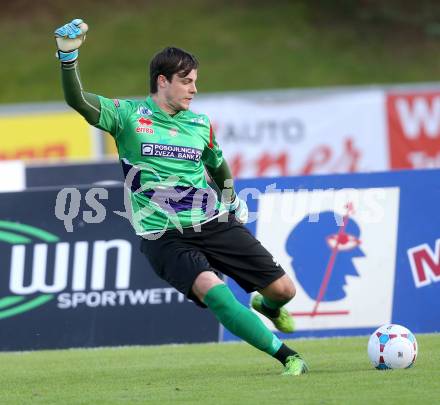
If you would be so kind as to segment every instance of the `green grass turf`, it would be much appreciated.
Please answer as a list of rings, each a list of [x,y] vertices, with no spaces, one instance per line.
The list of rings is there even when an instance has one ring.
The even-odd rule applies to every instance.
[[[93,405],[132,404],[366,404],[431,404],[438,403],[440,396],[440,335],[418,335],[420,352],[415,367],[407,370],[377,371],[370,364],[366,354],[367,337],[291,341],[290,344],[306,357],[311,369],[309,374],[298,377],[280,376],[281,367],[277,361],[243,343],[233,344],[214,344],[98,349],[48,351],[0,354],[0,404],[89,404]]]
[[[201,63],[199,71],[199,92],[238,90],[307,87],[378,83],[425,82],[438,80],[440,68],[438,54],[439,36],[429,36],[398,30],[388,22],[363,22],[348,17],[336,19],[322,10],[320,19],[315,15],[317,8],[306,1],[244,1],[188,0],[183,3],[176,0],[148,1],[134,0],[129,2],[113,0],[93,2],[82,0],[72,3],[54,0],[29,3],[25,9],[13,13],[6,4],[0,6],[0,50],[1,57],[0,72],[1,89],[0,103],[62,100],[58,63],[55,59],[54,29],[75,17],[82,17],[91,25],[87,40],[80,52],[81,71],[85,89],[109,97],[141,96],[147,93],[147,64],[154,53],[168,45],[175,45],[188,49],[197,55]]]

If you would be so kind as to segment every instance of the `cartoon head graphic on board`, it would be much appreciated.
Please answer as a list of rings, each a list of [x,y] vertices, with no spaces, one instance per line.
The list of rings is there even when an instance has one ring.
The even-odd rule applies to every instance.
[[[344,287],[346,283],[346,276],[359,276],[352,259],[365,256],[360,247],[360,227],[353,219],[349,218],[349,209],[347,215],[342,216],[333,211],[324,211],[313,217],[307,216],[300,221],[291,231],[286,242],[286,251],[292,259],[292,268],[298,281],[306,294],[316,302],[335,301],[345,298],[346,294]],[[317,219],[315,222],[310,219]]]

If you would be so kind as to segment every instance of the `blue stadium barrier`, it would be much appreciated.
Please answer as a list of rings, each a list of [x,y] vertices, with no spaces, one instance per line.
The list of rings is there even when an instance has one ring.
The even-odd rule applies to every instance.
[[[0,351],[152,344],[203,342],[218,341],[218,322],[210,312],[197,307],[155,275],[147,260],[139,250],[140,240],[134,233],[127,219],[117,215],[113,211],[124,211],[122,186],[106,187],[108,198],[99,197],[92,187],[77,188],[77,192],[81,195],[81,202],[75,210],[69,199],[64,213],[72,213],[72,232],[67,231],[62,220],[55,217],[55,203],[59,189],[45,189],[1,194],[0,207]],[[105,219],[101,222],[99,217],[106,211]],[[89,199],[86,203],[86,195],[89,191]]]
[[[248,227],[267,248],[297,285],[297,295],[288,308],[296,318],[297,332],[292,335],[279,335],[284,338],[353,335],[367,334],[379,325],[392,322],[405,325],[415,333],[440,331],[438,310],[440,287],[440,217],[437,213],[440,200],[439,169],[385,173],[238,180],[235,184],[242,197],[246,197],[252,217]],[[72,220],[73,232],[67,232],[64,222],[55,216],[55,202],[60,187],[2,194],[0,200],[0,324],[0,350],[17,350],[219,341],[236,340],[234,336],[222,329],[210,311],[200,309],[179,294],[156,276],[139,250],[139,242],[126,218],[117,215],[114,211],[124,211],[121,185],[105,186],[109,196],[105,199],[94,191],[99,185],[77,188],[82,200]],[[248,304],[250,297],[229,278],[228,283],[241,302]],[[103,209],[107,214],[102,222],[97,219]],[[85,201],[89,191],[93,198]]]

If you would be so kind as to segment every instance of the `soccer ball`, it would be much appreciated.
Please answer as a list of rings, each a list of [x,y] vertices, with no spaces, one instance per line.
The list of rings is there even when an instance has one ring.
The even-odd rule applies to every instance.
[[[417,341],[413,333],[406,328],[402,326],[394,324],[387,324],[380,327],[370,336],[368,344],[368,355],[374,367],[380,370],[405,368],[409,368],[415,363],[418,351]]]

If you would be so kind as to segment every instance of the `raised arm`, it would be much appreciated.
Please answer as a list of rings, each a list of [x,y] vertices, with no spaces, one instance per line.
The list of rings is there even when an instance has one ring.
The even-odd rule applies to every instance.
[[[95,125],[99,122],[100,114],[100,102],[98,96],[94,94],[83,91],[79,73],[78,62],[76,61],[72,63],[61,63],[62,85],[66,102],[70,106],[83,116],[91,125]]]
[[[97,95],[83,91],[77,59],[78,57],[78,49],[85,40],[86,34],[88,27],[81,19],[76,19],[71,22],[55,30],[55,36],[58,49],[57,56],[61,62],[62,84],[66,103],[82,115],[92,126],[99,122],[100,114],[101,110],[100,101]]]

